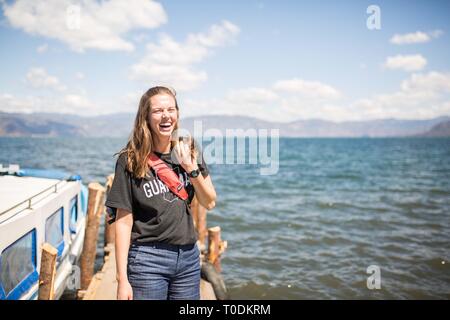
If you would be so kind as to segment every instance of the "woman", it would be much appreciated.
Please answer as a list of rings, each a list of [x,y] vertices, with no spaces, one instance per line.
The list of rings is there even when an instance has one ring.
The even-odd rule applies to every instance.
[[[186,299],[195,300],[200,298],[200,271],[199,250],[196,244],[197,237],[191,214],[190,202],[195,194],[200,204],[210,210],[215,206],[216,193],[202,156],[191,150],[191,145],[174,137],[178,128],[179,110],[174,90],[164,87],[158,86],[149,89],[141,98],[132,134],[125,148],[120,151],[116,164],[114,181],[107,198],[106,205],[109,210],[116,211],[116,236],[115,241],[117,277],[118,283],[117,296],[118,300],[129,299]],[[152,166],[149,157],[164,161],[164,166],[171,168],[184,186],[188,196],[186,200],[170,190]]]

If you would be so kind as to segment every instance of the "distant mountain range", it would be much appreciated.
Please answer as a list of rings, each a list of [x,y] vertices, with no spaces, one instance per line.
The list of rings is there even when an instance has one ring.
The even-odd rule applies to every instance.
[[[335,122],[317,119],[307,120],[300,120],[287,123],[272,122],[244,116],[214,115],[181,119],[181,126],[193,133],[194,121],[200,120],[202,125],[202,132],[212,129],[218,130],[225,136],[226,130],[271,129],[279,129],[280,136],[289,137],[395,137],[418,136],[428,137],[445,136],[450,137],[450,116],[445,116],[427,120],[410,120],[388,119],[376,120]],[[17,137],[39,136],[44,137],[67,136],[90,137],[126,137],[130,134],[134,121],[135,115],[130,113],[122,113],[90,117],[85,117],[74,115],[50,113],[37,113],[29,114],[0,112],[0,136]]]
[[[439,123],[435,125],[429,130],[419,136],[430,137],[450,137],[450,121],[447,120]]]

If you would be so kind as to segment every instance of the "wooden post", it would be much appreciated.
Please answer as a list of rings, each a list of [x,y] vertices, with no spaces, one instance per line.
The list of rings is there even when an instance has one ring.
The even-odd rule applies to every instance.
[[[115,230],[114,223],[109,225],[108,220],[109,222],[109,216],[105,214],[105,219],[104,224],[105,228],[104,233],[104,246],[107,247],[110,243],[114,244],[115,240]],[[112,174],[107,177],[106,188],[106,195],[108,195],[112,185],[114,177],[114,174]]]
[[[219,257],[220,253],[220,246],[221,238],[220,240],[221,227],[217,226],[208,229],[208,253],[207,257],[208,261],[209,262],[214,265],[214,266],[218,272],[221,272],[220,259]]]
[[[194,226],[197,230],[198,232],[198,206],[199,204],[196,196],[194,194],[194,196],[191,203],[191,208],[192,216],[194,224]]]
[[[48,243],[44,243],[42,250],[40,270],[39,277],[39,281],[38,300],[54,300],[54,286],[55,282],[56,270],[57,249]]]
[[[195,228],[196,228],[198,234],[198,238],[200,247],[200,251],[203,253],[207,251],[206,250],[205,239],[207,234],[206,223],[206,216],[207,212],[205,208],[201,205],[195,195],[191,203],[192,218],[193,218]]]
[[[86,290],[88,287],[94,273],[94,267],[96,255],[96,250],[100,218],[104,208],[104,188],[98,183],[95,182],[88,185],[89,192],[88,203],[88,209],[86,227],[83,248],[80,261],[81,275],[81,290]]]
[[[200,246],[200,247],[202,251],[206,249],[205,240],[206,237],[208,233],[207,226],[206,215],[207,217],[207,211],[205,207],[203,207],[197,200],[197,223],[198,221],[197,227]]]

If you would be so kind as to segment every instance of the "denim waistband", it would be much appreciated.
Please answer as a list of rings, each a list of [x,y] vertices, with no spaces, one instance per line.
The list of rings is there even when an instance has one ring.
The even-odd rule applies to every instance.
[[[143,243],[137,242],[133,242],[132,241],[131,246],[137,247],[141,246],[150,247],[161,249],[164,249],[177,252],[177,251],[182,250],[189,250],[195,247],[197,243],[182,245],[176,245],[167,243],[159,242],[141,242]]]

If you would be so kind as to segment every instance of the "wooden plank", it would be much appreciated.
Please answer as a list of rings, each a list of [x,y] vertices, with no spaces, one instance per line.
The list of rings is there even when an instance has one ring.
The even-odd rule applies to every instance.
[[[105,262],[100,272],[98,272],[91,282],[82,300],[116,300],[117,290],[116,270],[116,266],[115,253],[114,246],[110,244],[105,250],[105,254],[108,254],[105,257]]]
[[[201,279],[200,286],[200,300],[217,300],[214,290],[210,282]]]

